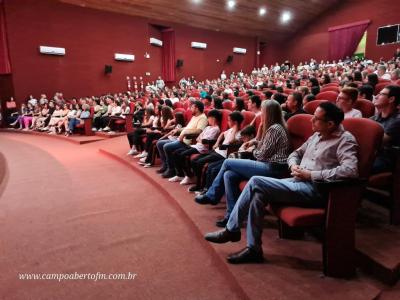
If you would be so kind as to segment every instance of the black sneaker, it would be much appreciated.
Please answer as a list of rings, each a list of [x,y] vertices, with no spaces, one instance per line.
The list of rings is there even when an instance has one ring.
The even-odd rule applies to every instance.
[[[202,189],[196,185],[193,186],[188,189],[189,192],[194,192],[199,191]]]

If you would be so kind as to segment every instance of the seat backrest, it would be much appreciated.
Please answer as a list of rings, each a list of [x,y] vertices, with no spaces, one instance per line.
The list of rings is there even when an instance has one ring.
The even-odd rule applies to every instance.
[[[359,99],[355,102],[354,107],[354,108],[360,110],[364,118],[368,118],[374,115],[375,113],[375,108],[374,104],[370,101],[365,99]]]
[[[183,108],[183,104],[180,102],[175,102],[173,105],[173,107],[174,109],[179,108]]]
[[[174,114],[178,112],[185,114],[185,111],[187,111],[183,108],[178,108],[174,109]]]
[[[291,143],[293,149],[299,148],[313,133],[312,127],[311,120],[313,116],[306,114],[299,114],[293,116],[288,120],[287,125]]]
[[[261,115],[260,115],[258,116],[257,116],[255,120],[255,125],[254,123],[256,130],[257,133],[258,131],[258,129],[261,124]]]
[[[332,91],[337,93],[339,92],[339,88],[336,86],[330,86],[326,87],[323,87],[320,91],[320,93],[328,91]]]
[[[184,112],[185,124],[188,124],[192,117],[192,111],[189,109],[188,109]]]
[[[337,87],[340,85],[338,83],[332,82],[333,83],[329,83],[322,86],[322,88],[331,87]]]
[[[327,100],[335,104],[336,104],[336,100],[338,96],[338,93],[333,91],[324,91],[326,92],[321,92],[316,95],[316,100]]]
[[[379,83],[375,86],[374,95],[376,95],[387,86],[391,84],[391,82],[389,81],[384,81]]]
[[[228,118],[232,111],[225,109],[221,109],[219,110],[222,114],[222,118],[220,126],[220,131],[223,132],[227,130],[228,128]]]
[[[241,124],[241,129],[245,128],[248,125],[252,122],[255,117],[255,116],[254,112],[246,111],[240,113],[242,114],[244,118],[242,123]]]
[[[233,102],[231,101],[223,101],[222,104],[223,108],[231,111],[233,110]]]
[[[383,137],[384,132],[383,128],[380,124],[375,121],[369,119],[361,118],[348,118],[343,121],[343,125],[346,130],[353,134],[357,141],[359,146],[359,151],[358,157],[359,161],[358,165],[359,169],[359,177],[364,178],[368,178],[369,175],[378,150],[380,147]]]
[[[304,105],[304,110],[309,114],[313,115],[318,106],[323,102],[327,102],[327,100],[314,100],[309,102]]]

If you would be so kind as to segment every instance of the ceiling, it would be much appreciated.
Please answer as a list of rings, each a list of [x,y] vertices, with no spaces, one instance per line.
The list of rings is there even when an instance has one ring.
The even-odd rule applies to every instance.
[[[265,42],[284,39],[297,31],[324,12],[339,2],[338,0],[263,0],[236,0],[236,5],[233,10],[229,10],[226,4],[226,0],[184,0],[60,0],[58,1],[85,7],[131,15],[144,17],[153,20],[178,23],[200,28],[238,34],[248,36],[259,36],[260,40]],[[283,11],[291,11],[292,19],[287,23],[283,25],[280,21],[280,16]],[[265,7],[268,11],[264,16],[260,16],[258,12],[261,7]]]

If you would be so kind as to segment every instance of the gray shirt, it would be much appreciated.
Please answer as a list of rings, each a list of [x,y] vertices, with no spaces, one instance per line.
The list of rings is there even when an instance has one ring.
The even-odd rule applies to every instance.
[[[323,139],[319,133],[315,133],[299,148],[290,154],[288,158],[288,163],[289,167],[300,164],[301,168],[311,171],[311,180],[317,180],[330,181],[349,178],[354,178],[358,176],[358,144],[354,136],[349,132],[344,130],[343,126],[341,124],[336,131],[332,133],[328,139]]]

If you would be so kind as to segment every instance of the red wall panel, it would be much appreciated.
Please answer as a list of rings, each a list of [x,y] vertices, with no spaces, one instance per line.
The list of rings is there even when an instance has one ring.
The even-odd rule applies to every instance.
[[[38,97],[41,92],[51,96],[57,91],[62,91],[66,97],[81,96],[122,91],[126,90],[126,76],[143,76],[145,81],[153,80],[161,74],[161,48],[149,45],[149,36],[161,37],[160,32],[149,24],[160,24],[148,19],[106,12],[45,0],[6,0],[5,10],[15,93],[17,100],[21,101],[31,93]],[[255,62],[254,38],[245,37],[193,28],[174,24],[167,24],[176,30],[176,57],[185,59],[184,66],[178,71],[178,77],[193,75],[198,79],[213,78],[219,75],[222,69],[238,71],[242,68],[247,71],[251,70]],[[66,55],[62,57],[41,55],[38,50],[39,45],[66,47]],[[234,55],[234,62],[228,65],[224,63],[234,46],[249,49],[246,55]],[[113,58],[116,53],[135,53],[134,63],[116,62]],[[202,41],[209,44],[206,51],[191,49],[190,41]],[[112,74],[104,75],[104,68],[106,64],[114,66]],[[149,60],[144,57],[146,52],[150,54]],[[145,76],[145,72],[150,72],[151,76]],[[217,58],[222,61],[216,64]]]
[[[376,46],[377,28],[386,25],[400,23],[399,13],[400,9],[400,2],[389,0],[371,0],[367,1],[359,0],[353,0],[351,1],[344,1],[312,22],[287,41],[283,46],[269,45],[265,48],[262,63],[272,64],[276,61],[281,62],[286,59],[290,59],[292,62],[296,63],[314,58],[318,60],[322,59],[327,60],[329,51],[329,37],[328,28],[354,22],[370,19],[371,23],[367,30],[367,35],[366,56],[374,60],[378,60],[381,56],[385,59],[391,58],[396,49],[400,44],[380,46]]]

